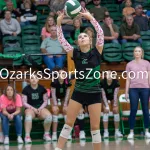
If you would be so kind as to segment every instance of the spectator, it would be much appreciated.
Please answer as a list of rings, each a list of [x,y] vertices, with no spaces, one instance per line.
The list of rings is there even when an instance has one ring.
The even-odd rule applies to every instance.
[[[101,82],[102,91],[103,107],[104,114],[103,115],[104,134],[104,138],[109,138],[108,126],[109,116],[110,109],[109,106],[109,100],[110,102],[110,103],[113,109],[114,119],[115,133],[115,137],[118,138],[123,137],[123,136],[119,130],[120,117],[119,113],[118,102],[118,97],[119,89],[120,85],[118,80],[117,79],[113,79],[111,70],[108,70],[107,73],[106,79],[105,77]]]
[[[49,134],[52,118],[51,114],[50,113],[46,108],[46,107],[48,103],[48,99],[47,90],[42,86],[38,84],[39,81],[36,75],[35,75],[31,77],[30,81],[30,85],[28,85],[23,89],[22,94],[23,94],[22,98],[23,102],[23,106],[25,107],[25,141],[26,143],[30,143],[31,141],[30,134],[32,126],[32,119],[34,119],[36,117],[41,119],[44,120],[44,124],[43,124],[45,133],[44,131],[43,139],[46,141],[51,141],[50,135]]]
[[[128,42],[134,41],[135,42],[140,42],[138,43],[142,44],[142,39],[140,37],[140,30],[139,26],[135,23],[134,22],[133,16],[129,15],[130,16],[126,16],[126,23],[122,24],[120,28],[120,32],[122,39],[122,44]]]
[[[48,53],[52,55],[42,57],[44,58],[45,65],[46,64],[51,71],[56,67],[58,67],[63,68],[64,56],[60,54],[63,52],[63,49],[57,38],[57,29],[55,26],[51,27],[50,31],[51,33],[51,37],[47,38],[42,42],[41,49],[42,53]],[[55,54],[59,54],[61,55],[56,55],[55,57]]]
[[[17,9],[17,5],[16,0],[0,0],[0,10],[5,10],[7,8],[5,7],[7,2],[12,2],[15,9],[16,7]]]
[[[1,118],[2,110],[0,106],[0,144],[4,143],[3,142],[3,137],[2,124],[2,116]],[[0,105],[1,103],[1,98],[0,100]]]
[[[20,35],[21,30],[19,22],[15,19],[13,18],[11,18],[11,12],[7,10],[5,12],[5,17],[2,21],[1,19],[0,26],[3,36],[10,36],[8,35],[17,36],[19,33]]]
[[[139,25],[141,31],[145,31],[149,30],[149,23],[148,25],[149,21],[148,19],[147,16],[143,16],[142,13],[143,15],[143,9],[141,5],[137,5],[135,8],[135,13],[134,22]]]
[[[96,45],[96,40],[94,31],[91,27],[87,27],[84,31],[91,39],[92,44],[91,42],[91,48],[94,48],[95,43]]]
[[[65,77],[65,71],[62,69],[58,69],[58,73],[59,75],[58,79],[55,79],[51,84],[51,91],[52,103],[53,119],[53,129],[52,140],[57,140],[57,132],[58,120],[58,116],[60,111],[63,113],[64,119],[66,120],[67,109],[69,101],[70,94],[71,88],[70,90],[71,84],[66,77],[66,80]],[[62,110],[62,111],[60,109],[58,106],[58,102],[61,102]],[[72,139],[70,134],[69,139]]]
[[[104,37],[105,43],[111,43],[109,42],[115,43],[119,43],[117,39],[118,39],[119,34],[119,30],[117,26],[118,25],[113,24],[113,22],[111,18],[109,17],[111,16],[105,16],[104,21],[103,19],[104,25],[103,23],[102,28],[104,33]]]
[[[65,14],[63,19],[62,22],[62,29],[64,33],[69,33],[73,31],[74,29],[73,24],[73,20]]]
[[[27,2],[23,5],[25,5],[25,10],[22,12],[21,17],[21,26],[29,25],[34,24],[36,24],[37,16],[35,10],[31,10],[31,6],[30,3]]]
[[[49,16],[46,21],[45,25],[46,26],[42,28],[41,37],[42,35],[42,39],[43,41],[46,37],[47,38],[51,36],[50,29],[53,25],[54,27],[56,23],[55,22],[54,18],[51,16]]]
[[[104,17],[104,16],[109,14],[107,8],[105,7],[100,6],[101,0],[93,0],[93,4],[96,6],[92,8],[91,7],[90,11],[94,16],[97,21],[103,21]]]
[[[41,5],[48,5],[50,0],[41,0],[43,1],[39,0],[34,0],[34,3],[36,6]]]
[[[31,0],[22,0],[22,2],[21,0],[19,4],[18,2],[18,7],[20,11],[21,12],[25,10],[25,3],[30,3],[31,7],[31,10],[36,10],[36,8],[34,4],[33,4]]]
[[[131,7],[132,5],[132,4],[131,0],[127,0],[125,3],[125,8],[123,10],[123,14],[124,16],[131,15],[135,12],[135,9]]]
[[[19,15],[18,11],[15,10],[12,2],[7,2],[6,5],[6,10],[3,10],[1,14],[1,18],[4,18],[5,11],[7,10],[11,12],[11,17],[17,19],[19,22],[20,17],[20,13]]]
[[[70,44],[77,44],[77,40],[78,36],[82,31],[83,33],[83,29],[84,30],[82,26],[82,22],[81,18],[77,17],[73,19],[74,30],[71,32],[71,35],[69,39],[68,40]]]
[[[4,94],[0,97],[1,98],[1,102],[2,114],[1,113],[2,121],[2,125],[4,137],[4,144],[9,144],[9,121],[14,120],[15,122],[15,126],[17,135],[17,139],[18,143],[22,144],[23,142],[21,135],[22,137],[22,122],[20,113],[21,113],[22,102],[21,97],[20,95],[15,93],[15,89],[12,87],[14,86],[8,85],[5,90]]]

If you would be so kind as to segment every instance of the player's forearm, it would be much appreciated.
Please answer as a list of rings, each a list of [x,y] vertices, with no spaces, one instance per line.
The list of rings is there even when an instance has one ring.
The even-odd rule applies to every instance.
[[[119,88],[115,88],[114,93],[114,104],[112,105],[117,106],[118,104],[118,100],[117,96],[118,98]]]
[[[55,88],[51,88],[52,100],[54,105],[57,106],[58,105],[56,95],[56,89]]]
[[[70,92],[70,88],[68,88],[66,92],[64,104],[64,106],[67,106],[69,100]]]
[[[67,41],[64,37],[62,30],[62,27],[58,25],[57,26],[57,37],[60,43],[66,52],[74,50],[73,49],[73,48]]]
[[[46,107],[48,103],[48,97],[47,93],[43,95],[43,103],[40,107],[39,109],[42,109]]]
[[[91,23],[94,27],[97,33],[96,45],[103,46],[104,44],[104,34],[102,29],[98,22],[97,22],[95,18],[92,18],[90,21]]]
[[[102,97],[105,107],[109,107],[106,96],[104,89],[102,89]]]
[[[22,102],[24,107],[30,109],[34,108],[29,104],[27,102],[27,96],[23,95],[22,98]]]

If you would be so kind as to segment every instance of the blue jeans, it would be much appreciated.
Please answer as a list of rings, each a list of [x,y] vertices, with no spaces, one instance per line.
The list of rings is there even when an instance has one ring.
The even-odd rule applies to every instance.
[[[122,38],[121,43],[124,44],[128,42],[137,42],[141,44],[142,44],[142,39],[140,38],[136,40],[129,40],[123,39]]]
[[[21,27],[23,27],[27,25],[30,25],[30,21],[25,21],[27,22],[22,22],[20,23]]]
[[[22,134],[22,124],[21,115],[18,115],[14,116],[13,120],[15,121],[15,125],[17,136],[21,136]],[[2,123],[2,127],[4,136],[9,136],[9,121],[8,117],[2,114],[1,113]]]
[[[130,107],[130,120],[129,118],[130,128],[131,130],[134,129],[135,121],[135,119],[138,107],[139,100],[139,98],[142,106],[142,108],[144,119],[144,124],[145,128],[149,128],[149,92],[150,94],[149,88],[130,88],[129,91]]]
[[[45,56],[43,56],[44,62],[50,70],[53,70],[56,66],[62,68],[63,68],[64,64],[65,55],[64,57],[63,55],[59,57],[55,56],[51,57]]]

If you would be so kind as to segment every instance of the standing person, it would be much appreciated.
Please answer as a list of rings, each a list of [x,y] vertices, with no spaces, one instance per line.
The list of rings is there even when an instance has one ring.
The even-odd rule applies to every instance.
[[[52,139],[53,141],[57,140],[57,132],[58,120],[58,116],[60,112],[60,111],[63,113],[64,117],[64,120],[66,120],[66,117],[68,105],[70,93],[70,88],[72,84],[67,80],[67,77],[65,80],[65,73],[63,69],[58,69],[59,75],[58,79],[55,79],[54,82],[51,83],[51,90],[52,104],[53,120],[53,130]],[[60,109],[58,106],[58,99],[60,99],[62,107],[61,106],[62,110],[62,111]],[[72,140],[71,134],[68,139]]]
[[[82,105],[87,105],[89,113],[90,119],[91,130],[93,147],[94,147],[94,150],[100,150],[101,148],[101,141],[100,128],[99,130],[100,125],[101,105],[101,97],[100,80],[99,78],[95,78],[94,75],[95,71],[99,72],[100,70],[101,54],[103,49],[104,39],[103,31],[98,23],[95,19],[88,11],[83,9],[83,13],[81,13],[81,15],[91,22],[93,26],[94,26],[97,33],[97,38],[96,47],[92,49],[90,49],[91,44],[91,40],[89,36],[85,33],[80,33],[77,40],[78,42],[79,49],[74,49],[66,40],[63,35],[61,25],[64,15],[64,13],[58,13],[59,15],[57,19],[57,32],[58,38],[60,42],[64,48],[70,55],[73,59],[75,64],[75,67],[78,72],[82,71],[84,77],[79,74],[77,74],[76,82],[74,91],[72,95],[72,97],[69,103],[67,114],[67,119],[63,128],[60,134],[57,147],[56,146],[55,150],[62,150],[69,136],[77,116],[79,112],[82,107]],[[89,74],[89,69],[87,68],[91,68],[90,79],[87,79],[85,75]]]
[[[114,118],[115,132],[115,137],[118,138],[122,137],[124,136],[120,133],[119,128],[120,119],[118,107],[118,96],[117,98],[118,94],[120,85],[118,80],[116,79],[112,79],[111,75],[111,71],[109,69],[107,72],[107,77],[102,80],[101,83],[102,91],[103,107],[104,113],[103,117],[104,131],[104,138],[108,138],[109,136],[108,128],[109,114],[110,109],[109,106],[108,101],[112,102],[111,103],[111,105],[113,109]]]
[[[145,132],[145,136],[146,138],[150,138],[149,127],[149,97],[150,79],[150,63],[147,61],[143,59],[144,54],[144,50],[140,47],[136,47],[134,50],[134,60],[128,63],[126,67],[127,75],[126,85],[125,94],[126,99],[128,99],[129,97],[130,103],[130,109],[131,109],[130,113],[130,117],[129,121],[130,125],[130,133],[127,138],[130,139],[134,139],[134,128],[136,115],[138,107],[139,100],[139,98],[141,103],[144,119]],[[144,73],[144,76],[140,74],[141,72]]]
[[[8,85],[5,90],[3,95],[0,97],[1,101],[1,106],[2,112],[1,116],[2,120],[2,126],[4,137],[4,144],[9,144],[9,122],[10,120],[14,120],[15,122],[15,126],[17,135],[17,139],[18,143],[22,144],[23,142],[21,135],[22,137],[22,122],[20,113],[21,113],[22,102],[21,97],[19,94],[16,94],[15,89],[12,87],[14,86]]]
[[[32,126],[32,119],[34,119],[36,117],[42,120],[44,120],[44,124],[43,124],[45,133],[44,131],[43,139],[46,141],[51,141],[50,135],[49,134],[52,118],[51,114],[46,108],[46,107],[48,103],[48,98],[47,91],[43,86],[38,84],[39,80],[38,80],[37,76],[32,76],[30,80],[30,85],[28,85],[24,88],[22,92],[23,96],[22,97],[23,105],[25,108],[25,141],[26,143],[30,143],[32,142],[30,136],[30,134]]]

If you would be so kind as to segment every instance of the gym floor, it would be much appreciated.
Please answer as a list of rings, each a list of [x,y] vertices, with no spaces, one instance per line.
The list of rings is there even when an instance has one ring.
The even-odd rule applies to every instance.
[[[129,142],[126,138],[122,139],[107,139],[103,140],[102,145],[102,149],[100,150],[148,150],[150,145],[150,139],[145,139],[142,137],[136,137],[134,141],[130,140]],[[41,141],[35,141],[31,144],[19,145],[16,144],[16,142],[11,142],[9,147],[7,144],[6,146],[2,145],[0,145],[0,150],[54,150],[55,147],[57,143],[53,142],[51,143],[44,143]],[[87,139],[85,142],[84,140],[80,141],[78,140],[68,141],[64,149],[62,150],[92,150],[92,146],[91,139]]]

